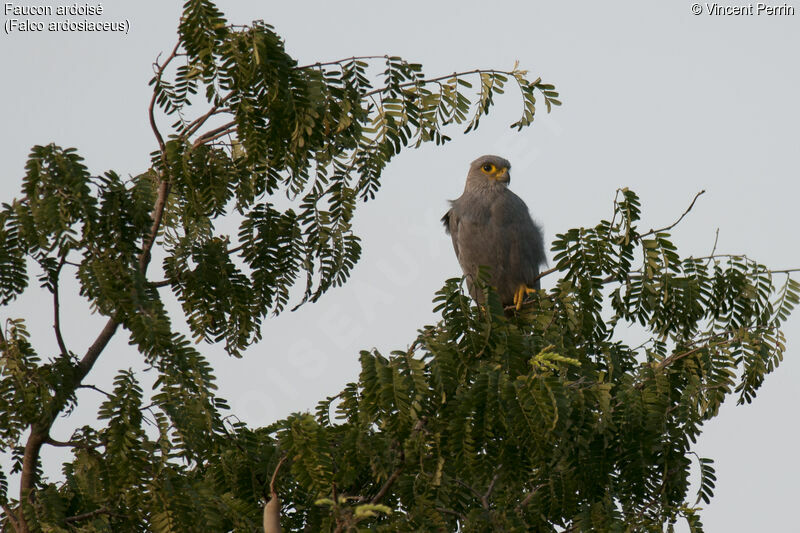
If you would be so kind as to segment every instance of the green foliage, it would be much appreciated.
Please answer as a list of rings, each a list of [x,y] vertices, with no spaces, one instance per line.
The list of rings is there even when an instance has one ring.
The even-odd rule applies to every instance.
[[[51,145],[32,148],[20,197],[0,207],[0,304],[7,305],[29,288],[29,268],[52,297],[58,352],[41,356],[20,318],[7,318],[0,329],[0,450],[13,456],[12,474],[20,474],[20,496],[9,495],[7,474],[0,470],[0,499],[5,527],[19,531],[258,531],[263,506],[275,489],[282,503],[281,524],[286,531],[468,531],[661,531],[683,517],[694,531],[702,531],[697,504],[711,499],[716,481],[711,459],[700,458],[697,502],[690,503],[689,484],[694,440],[729,394],[749,403],[786,350],[780,327],[800,298],[800,285],[789,277],[779,285],[768,268],[743,256],[680,257],[667,229],[638,233],[640,204],[632,190],[619,190],[612,220],[560,234],[553,245],[559,278],[549,293],[540,292],[518,313],[504,309],[489,286],[483,308],[472,305],[458,279],[448,280],[433,302],[441,320],[423,328],[409,349],[389,353],[361,352],[359,378],[310,413],[296,413],[266,428],[250,428],[227,415],[228,405],[216,396],[214,372],[194,342],[175,330],[161,294],[168,289],[177,298],[194,340],[221,344],[234,357],[260,338],[264,318],[315,300],[347,280],[362,250],[351,225],[358,201],[375,198],[383,169],[404,148],[447,141],[452,124],[473,131],[509,82],[518,89],[524,109],[515,129],[532,124],[539,96],[548,110],[560,104],[553,85],[528,80],[525,71],[479,70],[431,78],[418,65],[394,56],[355,58],[299,67],[269,24],[231,27],[211,1],[189,0],[180,21],[178,46],[156,69],[151,122],[158,147],[152,154],[152,168],[126,179],[111,171],[92,177],[75,151]],[[77,390],[120,325],[157,377],[152,391],[144,391],[132,370],[121,370],[100,407],[96,427],[77,428],[67,442],[56,442],[48,435],[55,418],[75,408]],[[93,310],[109,321],[84,354],[73,353],[60,337],[59,296],[64,274],[73,276]],[[73,454],[57,484],[42,476],[40,454],[50,446],[69,446]],[[645,343],[629,347],[617,332],[636,323]],[[147,271],[155,249],[162,260],[164,279],[154,280]],[[166,138],[155,125],[158,111],[175,119]],[[235,236],[219,232],[219,220],[239,221]]]

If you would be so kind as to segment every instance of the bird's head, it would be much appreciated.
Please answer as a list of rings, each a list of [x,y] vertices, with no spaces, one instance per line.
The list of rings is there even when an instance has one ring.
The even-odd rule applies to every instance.
[[[474,188],[490,186],[506,186],[510,181],[510,165],[509,161],[501,157],[493,155],[484,155],[472,162],[468,173],[466,187],[468,188]]]

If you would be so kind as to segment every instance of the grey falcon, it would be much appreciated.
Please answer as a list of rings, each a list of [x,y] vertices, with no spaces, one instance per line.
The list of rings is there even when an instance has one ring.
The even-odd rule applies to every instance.
[[[496,288],[504,306],[514,305],[518,310],[527,294],[541,288],[538,278],[540,266],[546,264],[546,259],[542,231],[532,219],[525,202],[508,188],[511,166],[508,160],[494,155],[484,155],[471,163],[463,193],[458,199],[451,201],[451,208],[441,219],[452,240],[456,255],[466,279],[470,294],[476,301],[481,302],[482,296],[475,283],[479,266],[489,267],[489,284]]]

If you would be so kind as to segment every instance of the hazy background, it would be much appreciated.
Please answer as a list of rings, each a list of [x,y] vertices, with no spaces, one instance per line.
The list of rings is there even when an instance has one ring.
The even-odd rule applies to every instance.
[[[285,38],[287,50],[302,63],[368,54],[392,54],[423,63],[430,76],[481,67],[511,69],[516,59],[536,77],[555,84],[565,105],[547,116],[542,105],[534,126],[519,133],[509,129],[522,107],[512,89],[476,133],[464,136],[454,129],[452,144],[406,151],[387,167],[377,199],[359,208],[354,226],[363,238],[364,254],[348,284],[327,294],[320,303],[266,321],[261,341],[240,360],[229,358],[215,347],[201,345],[216,367],[221,396],[229,400],[234,413],[251,425],[265,425],[296,410],[305,410],[358,376],[358,350],[376,348],[384,352],[407,347],[420,327],[435,320],[430,299],[446,278],[461,274],[449,241],[438,222],[450,199],[459,196],[469,162],[486,152],[501,155],[512,161],[512,186],[543,226],[547,240],[573,226],[592,225],[611,214],[615,190],[626,185],[641,194],[644,228],[664,226],[676,219],[700,189],[708,190],[672,235],[682,254],[708,255],[719,227],[718,253],[745,253],[776,269],[800,267],[798,244],[798,160],[800,16],[693,16],[690,2],[505,2],[359,1],[265,2],[237,0],[217,3],[233,23],[264,19]],[[0,202],[17,197],[30,147],[51,142],[76,148],[95,175],[110,169],[129,176],[146,170],[155,143],[146,116],[153,59],[174,46],[181,3],[104,1],[104,15],[89,20],[129,20],[129,34],[43,33],[0,35],[1,110],[0,147]],[[788,351],[785,362],[766,382],[753,405],[738,407],[729,401],[700,438],[695,451],[716,461],[718,481],[715,498],[702,516],[708,532],[800,531],[795,517],[800,465],[796,383],[800,380],[800,321],[796,315],[786,326]],[[36,347],[44,357],[55,353],[49,296],[34,291],[0,312],[0,318],[27,317]],[[84,351],[104,324],[65,286],[62,293],[66,344],[77,353]],[[86,382],[108,389],[118,368],[141,368],[140,358],[119,332]],[[100,397],[95,391],[81,391],[78,411],[55,425],[53,438],[67,439],[75,427],[92,422]],[[52,478],[59,478],[63,451],[44,448],[45,469]]]

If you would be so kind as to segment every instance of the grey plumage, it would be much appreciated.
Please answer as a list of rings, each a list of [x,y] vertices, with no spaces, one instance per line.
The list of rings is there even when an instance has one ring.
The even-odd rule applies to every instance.
[[[489,267],[489,283],[496,288],[504,306],[519,304],[527,289],[539,289],[539,266],[546,263],[542,230],[533,222],[526,204],[508,188],[510,163],[501,156],[486,155],[475,160],[471,164],[463,194],[451,203],[451,208],[442,219],[446,230],[451,236],[456,255],[467,280],[469,292],[476,301],[482,301],[474,283],[480,265]]]

